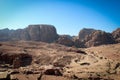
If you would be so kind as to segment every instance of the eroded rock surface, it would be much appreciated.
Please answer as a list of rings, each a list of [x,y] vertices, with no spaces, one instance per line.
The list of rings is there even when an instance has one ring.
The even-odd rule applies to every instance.
[[[8,79],[9,77],[9,80],[15,79],[20,80],[47,80],[45,79],[54,80],[85,80],[85,79],[89,80],[94,79],[99,80],[103,79],[104,80],[118,80],[120,79],[119,74],[120,76],[120,44],[103,45],[103,46],[87,48],[83,48],[67,47],[59,44],[53,43],[48,44],[48,43],[41,42],[37,42],[29,41],[30,42],[22,41],[16,41],[12,42],[1,42],[0,51],[2,52],[0,55],[1,56],[0,59],[0,75],[5,75],[5,79]],[[31,60],[29,64],[26,64],[30,61],[28,60]],[[2,77],[0,77],[0,78],[4,78]],[[32,60],[31,58],[32,55]]]
[[[85,38],[85,45],[88,47],[101,45],[106,44],[111,44],[115,43],[113,38],[111,34],[109,33],[107,33],[103,31],[98,30],[94,32],[89,35]]]
[[[79,34],[78,37],[79,35],[79,40],[81,40],[81,41],[85,39],[86,37],[87,36],[93,32],[97,30],[86,28],[82,28],[84,29],[80,30]]]

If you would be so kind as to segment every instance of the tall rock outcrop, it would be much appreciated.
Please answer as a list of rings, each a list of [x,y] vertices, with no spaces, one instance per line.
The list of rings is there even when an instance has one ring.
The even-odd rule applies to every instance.
[[[25,30],[28,32],[30,40],[36,41],[40,41],[41,36],[39,35],[41,35],[40,32],[40,25],[29,25]]]
[[[78,36],[80,41],[83,41],[85,38],[87,36],[96,30],[93,29],[85,28],[84,28],[81,30],[80,31]]]
[[[47,26],[49,25],[41,25],[40,28],[40,32],[41,36],[40,34],[41,38],[41,41],[50,42],[51,42],[55,41],[58,37],[55,27],[51,25]]]
[[[96,30],[98,31],[93,32],[85,38],[85,46],[88,47],[101,45],[106,44],[110,44],[114,43],[114,38],[113,40],[112,34],[104,32],[105,31]]]
[[[29,25],[26,29],[27,33],[28,32],[30,40],[37,41],[50,42],[51,42],[55,41],[58,37],[55,27],[51,25]]]
[[[112,32],[112,35],[117,43],[120,43],[120,28],[116,29],[116,30]]]

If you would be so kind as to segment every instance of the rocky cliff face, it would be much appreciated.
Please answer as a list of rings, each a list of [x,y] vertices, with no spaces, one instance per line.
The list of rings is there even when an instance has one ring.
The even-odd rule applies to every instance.
[[[113,36],[116,42],[120,42],[120,28],[116,29],[116,30],[112,32],[112,36]]]
[[[54,42],[64,45],[68,46],[83,47],[88,47],[101,45],[106,44],[118,43],[120,42],[120,28],[119,28],[111,33],[107,33],[103,31],[100,30],[90,29],[85,28],[80,31],[78,36],[71,37],[68,35],[64,35],[60,36],[59,34],[59,37],[54,26],[52,25],[40,24],[42,25],[29,25],[27,28],[23,29],[12,30],[6,29],[0,30],[0,41],[17,41],[21,40],[30,41],[39,41],[46,42],[51,43],[49,42]]]
[[[51,25],[29,25],[26,29],[27,33],[28,31],[29,36],[27,36],[31,39],[29,40],[37,41],[50,42],[51,42],[55,41],[58,37],[55,27]]]
[[[13,41],[20,40],[27,40],[36,41],[51,42],[55,41],[58,37],[55,27],[51,25],[29,25],[28,27],[24,29],[12,30],[12,31],[8,29],[1,30],[0,33],[0,41],[6,41],[15,40]]]
[[[107,33],[103,31],[98,30],[96,31],[95,31],[86,37],[85,38],[85,43],[86,47],[96,46],[104,44],[110,44],[114,43],[114,40],[111,34],[109,33]]]
[[[80,30],[78,37],[79,37],[79,40],[84,40],[86,36],[87,36],[96,30],[92,29],[86,28],[81,29],[83,30]]]

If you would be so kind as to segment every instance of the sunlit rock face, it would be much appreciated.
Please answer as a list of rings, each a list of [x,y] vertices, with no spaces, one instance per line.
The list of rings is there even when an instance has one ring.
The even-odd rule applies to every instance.
[[[115,32],[114,33],[114,34],[109,33],[108,33],[104,31],[92,29],[83,28],[85,29],[82,29],[79,33],[78,37],[79,37],[77,41],[75,39],[75,42],[77,46],[81,45],[83,45],[79,47],[89,47],[102,45],[107,44],[111,44],[115,43],[115,40],[118,36],[117,35],[120,35],[120,34],[118,34],[119,32],[120,31],[116,31],[117,32],[115,35]]]
[[[92,33],[93,32],[97,30],[87,28],[83,28],[82,31],[81,29],[78,35],[80,41],[81,39],[81,41],[85,39],[85,37]]]
[[[51,25],[29,25],[26,29],[27,33],[28,31],[29,36],[27,36],[31,39],[29,40],[37,41],[50,42],[51,42],[55,41],[58,37],[55,27]]]

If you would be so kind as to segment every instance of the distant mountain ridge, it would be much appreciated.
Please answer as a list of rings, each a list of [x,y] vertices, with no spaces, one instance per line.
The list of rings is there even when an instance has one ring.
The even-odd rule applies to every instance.
[[[69,35],[61,35],[57,34],[56,28],[52,25],[42,24],[38,24],[40,25],[30,25],[27,27],[23,29],[11,30],[8,29],[8,28],[0,30],[0,41],[17,41],[21,40],[30,41],[40,41],[49,43],[54,42],[64,45],[68,46],[83,47],[88,47],[101,45],[106,44],[110,44],[119,43],[120,41],[120,28],[119,28],[111,33],[108,33],[104,31],[87,28],[83,28],[79,33],[78,36],[75,36],[73,37]]]
[[[24,29],[11,30],[7,29],[0,30],[0,41],[17,41],[15,40],[19,41],[17,40],[22,40],[31,41],[29,40],[34,41],[40,41],[47,42],[51,42],[55,41],[58,37],[55,27],[52,25],[45,25],[41,24],[43,25],[30,25]]]

